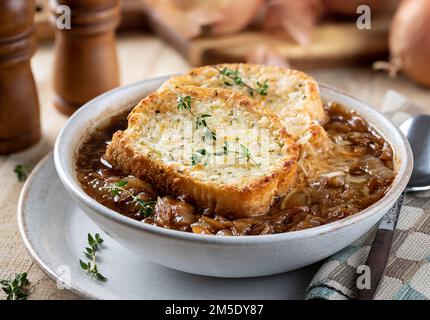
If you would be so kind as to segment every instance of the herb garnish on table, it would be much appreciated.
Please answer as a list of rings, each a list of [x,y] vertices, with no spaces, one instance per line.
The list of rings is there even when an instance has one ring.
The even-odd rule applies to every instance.
[[[6,294],[6,300],[26,300],[28,296],[28,294],[24,291],[25,287],[29,284],[29,282],[27,278],[27,273],[23,272],[25,273],[21,273],[17,274],[16,275],[14,279],[2,280],[0,280],[0,283],[2,287],[2,289]]]

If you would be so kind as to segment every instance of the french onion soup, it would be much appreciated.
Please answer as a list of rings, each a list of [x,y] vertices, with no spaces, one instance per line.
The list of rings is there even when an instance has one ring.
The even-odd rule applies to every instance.
[[[222,64],[197,68],[183,75],[171,77],[159,89],[140,101],[128,115],[124,114],[112,119],[109,124],[96,130],[83,143],[78,152],[76,164],[78,178],[86,193],[104,205],[128,217],[165,228],[201,234],[226,235],[262,235],[306,229],[339,220],[365,209],[383,197],[394,180],[393,153],[390,146],[362,117],[334,102],[323,105],[316,80],[301,71],[249,64]]]
[[[254,216],[240,217],[216,212],[213,208],[198,205],[194,199],[187,194],[169,193],[160,184],[154,183],[142,176],[138,177],[111,164],[106,158],[106,149],[111,144],[113,133],[127,128],[127,113],[112,118],[107,125],[98,128],[85,139],[77,152],[76,165],[77,177],[86,193],[100,203],[130,218],[161,227],[194,233],[232,236],[273,234],[311,228],[339,220],[354,214],[370,206],[382,198],[389,189],[395,177],[393,165],[393,153],[390,146],[362,117],[335,102],[325,104],[323,109],[328,120],[322,125],[312,124],[306,133],[295,139],[299,149],[295,165],[294,180],[289,181],[289,187],[279,195],[275,195],[268,212]],[[190,160],[185,166],[192,168],[198,164]],[[252,158],[248,153],[248,162],[252,163]],[[200,161],[204,155],[198,154]],[[239,156],[247,156],[245,152]]]

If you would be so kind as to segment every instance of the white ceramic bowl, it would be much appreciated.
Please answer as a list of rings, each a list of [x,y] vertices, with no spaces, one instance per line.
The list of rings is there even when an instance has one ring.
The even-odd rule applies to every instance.
[[[83,191],[75,175],[75,155],[81,141],[96,127],[100,125],[112,116],[132,107],[139,100],[158,88],[167,78],[163,77],[141,82],[113,90],[102,95],[89,102],[71,117],[58,136],[55,147],[55,165],[61,180],[72,198],[93,221],[104,231],[124,246],[147,259],[164,266],[191,273],[219,277],[249,277],[276,274],[296,269],[313,263],[328,257],[354,241],[375,225],[393,204],[406,186],[411,174],[413,163],[412,154],[407,140],[395,126],[384,116],[373,108],[342,92],[324,85],[320,85],[321,96],[325,100],[338,102],[362,115],[393,146],[397,175],[392,187],[382,199],[370,207],[352,216],[336,222],[305,230],[271,235],[228,237],[195,234],[161,228],[131,219],[105,207],[94,200]]]

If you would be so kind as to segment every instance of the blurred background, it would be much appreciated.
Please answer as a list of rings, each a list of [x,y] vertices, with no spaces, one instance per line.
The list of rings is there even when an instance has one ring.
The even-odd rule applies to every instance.
[[[126,33],[135,32],[153,34],[174,48],[190,65],[200,65],[224,62],[252,62],[289,65],[295,68],[306,68],[336,66],[357,64],[387,58],[388,48],[388,37],[391,20],[401,0],[122,0],[121,5],[122,20],[118,29],[120,38]],[[54,29],[49,20],[50,9],[48,0],[37,0],[36,26],[39,41],[46,42],[54,39]],[[366,25],[358,18],[367,13],[365,20]],[[364,24],[360,31],[358,24]]]
[[[183,72],[194,66],[225,62],[249,62],[290,67],[304,70],[320,81],[344,90],[377,107],[381,104],[387,90],[393,89],[408,97],[412,102],[428,108],[430,79],[430,0],[121,0],[120,5],[121,22],[116,30],[116,45],[119,67],[119,86],[153,77]],[[67,118],[52,107],[55,96],[53,72],[54,64],[54,44],[56,31],[52,22],[52,0],[36,0],[35,23],[38,47],[31,61],[39,97],[45,152],[50,149],[58,131]],[[370,7],[370,17],[367,11],[362,5]],[[59,3],[75,3],[72,1],[58,1]]]
[[[121,85],[157,76],[183,72],[194,66],[225,62],[249,62],[290,67],[304,70],[320,81],[338,87],[376,106],[380,105],[382,98],[388,89],[397,90],[419,105],[425,105],[429,97],[427,88],[430,84],[430,66],[427,58],[430,53],[429,25],[430,17],[430,0],[194,0],[121,0],[121,20],[116,37]],[[36,0],[37,10],[35,21],[39,47],[32,61],[41,103],[42,117],[46,116],[46,108],[52,104],[52,66],[55,31],[50,19],[49,0]],[[62,122],[48,121],[56,127]],[[44,130],[50,130],[45,121]],[[362,5],[370,7],[370,13]],[[58,126],[50,132],[58,130]],[[50,109],[49,116],[53,116]]]
[[[21,37],[30,37],[28,30],[35,28],[37,47],[31,61],[33,75],[25,69],[31,55],[25,47],[27,57],[21,62],[25,83],[16,81],[16,74],[0,63],[0,83],[0,96],[2,103],[0,109],[0,142],[6,142],[0,161],[2,192],[0,199],[0,260],[2,264],[0,278],[25,270],[35,284],[32,295],[36,299],[76,297],[68,291],[61,291],[30,259],[20,241],[15,222],[16,206],[22,183],[15,174],[18,166],[31,168],[51,150],[57,134],[68,118],[67,112],[55,105],[73,103],[77,107],[106,90],[150,78],[184,72],[195,66],[225,62],[248,62],[289,67],[304,70],[319,81],[341,89],[379,109],[388,90],[394,90],[430,113],[430,0],[121,0],[1,0],[0,5],[0,50],[0,62],[12,60],[17,56],[8,55],[8,49],[17,49],[11,44]],[[55,29],[56,9],[61,3],[71,7],[72,28],[68,30]],[[13,139],[26,136],[33,129],[35,138],[18,154]],[[33,99],[29,99],[26,90],[34,88]],[[39,106],[42,134],[39,140]],[[15,102],[20,97],[25,106]],[[17,134],[9,136],[12,129]]]
[[[251,62],[289,66],[300,69],[326,68],[344,66],[369,65],[378,60],[387,61],[394,58],[420,60],[418,56],[400,57],[412,51],[428,49],[430,41],[427,34],[430,29],[428,21],[430,6],[429,0],[170,0],[121,0],[121,22],[118,28],[118,40],[120,48],[124,47],[126,42],[134,41],[136,50],[143,54],[138,47],[148,40],[161,41],[162,45],[175,50],[189,65],[194,66],[225,62]],[[36,0],[37,12],[35,18],[38,43],[49,45],[54,39],[55,31],[50,19],[50,0]],[[415,74],[409,76],[419,83],[430,86],[430,78]],[[424,69],[403,65],[403,69]],[[127,60],[127,63],[136,65],[140,62]],[[379,64],[378,69],[390,67]],[[402,70],[402,66],[395,66],[397,71]],[[58,1],[60,4],[74,1]]]

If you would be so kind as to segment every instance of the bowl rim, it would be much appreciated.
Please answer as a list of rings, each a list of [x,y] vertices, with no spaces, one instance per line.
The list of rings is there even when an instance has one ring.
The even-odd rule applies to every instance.
[[[87,123],[101,115],[103,111],[95,117],[86,117],[88,110],[92,105],[107,101],[114,95],[154,83],[162,82],[172,76],[163,76],[141,81],[111,90],[89,101],[74,113],[68,120],[59,133],[54,146],[54,156],[55,166],[60,179],[68,191],[72,193],[76,198],[96,213],[113,222],[140,231],[177,240],[191,241],[204,243],[234,245],[264,244],[293,239],[300,239],[318,236],[333,231],[345,228],[366,219],[381,210],[389,206],[397,199],[406,187],[412,172],[413,164],[413,158],[411,148],[407,139],[399,129],[381,112],[360,100],[345,92],[323,83],[318,83],[319,87],[344,97],[350,100],[379,118],[397,138],[392,138],[401,143],[400,148],[405,157],[400,163],[395,180],[385,196],[369,207],[355,214],[337,221],[311,228],[302,230],[265,235],[235,236],[231,237],[223,236],[197,234],[160,227],[134,220],[102,205],[85,193],[74,176],[74,168],[69,168],[61,160],[61,154],[65,152],[68,157],[74,157],[70,153],[76,150],[76,146],[67,146],[63,141],[73,134],[69,133],[71,126],[82,117],[86,118]],[[368,120],[370,125],[379,131],[377,126],[368,117],[363,115]],[[390,145],[394,145],[393,141],[389,140]]]

